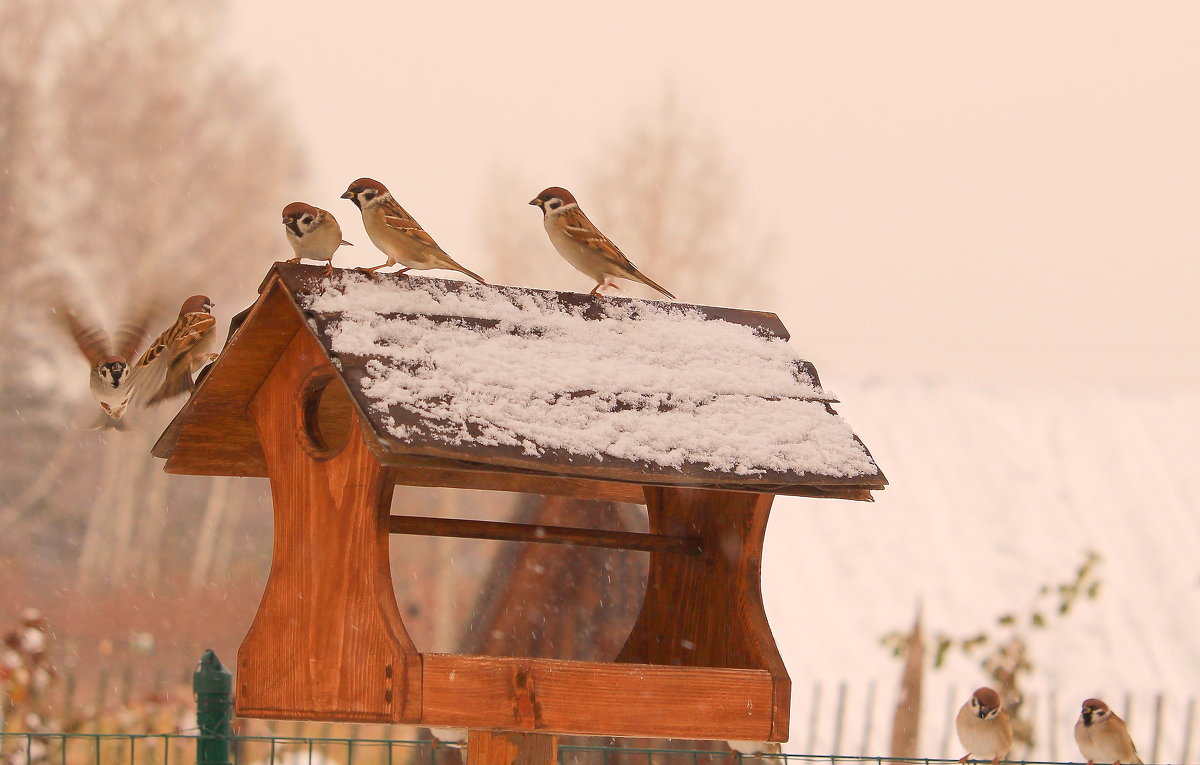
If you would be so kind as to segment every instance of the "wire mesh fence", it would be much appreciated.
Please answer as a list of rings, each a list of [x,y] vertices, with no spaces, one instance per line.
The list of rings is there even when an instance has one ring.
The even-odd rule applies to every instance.
[[[465,765],[467,758],[466,745],[429,740],[263,736],[229,736],[229,765]],[[197,746],[202,737],[194,734],[0,733],[0,761],[5,765],[197,765]],[[560,745],[558,752],[558,765],[786,765],[790,763],[822,765],[953,765],[959,761],[949,759],[771,753],[744,754],[737,752],[681,749]],[[1066,762],[1037,760],[1013,760],[1011,765],[1070,765]]]

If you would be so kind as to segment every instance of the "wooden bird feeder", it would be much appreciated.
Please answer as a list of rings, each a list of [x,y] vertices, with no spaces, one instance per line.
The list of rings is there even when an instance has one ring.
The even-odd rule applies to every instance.
[[[499,385],[485,370],[454,368],[458,387],[424,400],[405,387],[407,381],[436,379],[439,357],[387,355],[398,348],[407,353],[440,331],[478,331],[481,344],[534,343],[557,331],[552,321],[604,322],[615,312],[635,323],[641,312],[679,309],[698,327],[729,328],[773,350],[789,336],[774,314],[392,276],[323,275],[321,267],[275,264],[251,309],[191,398],[153,447],[169,473],[270,478],[274,507],[274,558],[259,610],[237,656],[236,711],[242,716],[473,728],[470,748],[504,757],[528,733],[787,741],[791,683],[767,623],[760,591],[760,558],[774,494],[866,500],[887,481],[822,395],[741,396],[735,391],[698,399],[685,414],[671,389],[650,404],[618,397],[595,409],[597,419],[633,413],[651,426],[614,437],[614,443],[652,437],[653,423],[675,416],[685,429],[704,407],[730,398],[754,406],[809,413],[811,424],[796,440],[811,439],[815,455],[827,447],[856,451],[857,468],[834,474],[780,467],[722,469],[690,459],[666,465],[630,452],[574,453],[570,444],[537,444],[531,435],[512,436],[471,406],[471,396]],[[593,662],[418,652],[405,629],[390,582],[388,538],[397,533],[601,546],[649,553],[649,575],[644,603],[624,646],[610,662]],[[396,484],[525,492],[640,503],[648,508],[649,534],[390,514]],[[349,313],[313,301],[342,280],[402,303],[373,313],[379,352],[352,350]],[[531,405],[553,408],[601,395],[596,389],[534,394]],[[807,391],[821,391],[816,372],[797,360],[791,372]],[[614,348],[605,368],[620,372],[622,348]],[[504,309],[495,317],[477,309],[490,301]],[[823,433],[840,428],[842,440],[830,447]],[[729,433],[712,433],[724,451],[731,447]],[[522,310],[539,312],[536,322],[522,324]],[[779,422],[761,422],[761,432],[772,432]]]

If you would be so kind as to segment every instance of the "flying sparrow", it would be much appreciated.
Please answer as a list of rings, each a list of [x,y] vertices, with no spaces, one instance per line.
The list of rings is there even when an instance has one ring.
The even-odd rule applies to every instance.
[[[210,352],[216,340],[213,334],[215,319],[211,314],[212,303],[205,295],[195,295],[183,301],[177,320],[154,341],[138,360],[130,374],[134,392],[133,403],[143,407],[150,406],[165,400],[194,390],[193,374],[218,355]]]
[[[968,759],[991,760],[994,765],[1011,750],[1013,734],[1010,721],[1002,706],[1000,696],[994,689],[983,687],[976,690],[968,701],[961,708],[956,717],[956,730],[961,743],[969,751],[958,762],[964,762]]]
[[[153,300],[138,300],[136,310],[120,325],[112,338],[99,325],[97,321],[61,294],[55,299],[53,313],[64,326],[90,365],[89,387],[94,399],[100,404],[101,416],[91,428],[124,430],[128,428],[122,420],[133,393],[129,363],[145,339],[148,325],[157,308]]]
[[[368,274],[398,263],[405,267],[396,273],[403,274],[411,269],[443,269],[459,271],[481,283],[487,284],[481,277],[461,266],[440,248],[429,234],[398,204],[384,185],[370,178],[360,178],[351,184],[342,197],[350,200],[360,209],[364,226],[370,239],[387,257],[386,263],[365,269]]]
[[[1090,765],[1097,761],[1105,763],[1142,765],[1142,761],[1138,755],[1125,722],[1110,710],[1105,702],[1091,697],[1082,703],[1081,715],[1074,728],[1075,739],[1081,753]]]
[[[342,238],[341,230],[334,216],[329,212],[302,202],[293,202],[283,208],[282,219],[287,239],[296,256],[286,262],[298,263],[303,259],[326,261],[325,274],[330,274],[333,269],[332,258],[340,245],[354,246]]]
[[[598,290],[615,277],[640,282],[673,299],[673,295],[640,272],[606,236],[598,230],[582,211],[571,193],[560,187],[549,187],[528,203],[540,208],[544,215],[544,226],[554,247],[568,263],[597,282],[590,294],[596,295]]]

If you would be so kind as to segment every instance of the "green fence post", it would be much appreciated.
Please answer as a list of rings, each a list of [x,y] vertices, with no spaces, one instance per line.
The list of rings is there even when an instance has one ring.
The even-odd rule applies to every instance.
[[[230,765],[230,740],[233,709],[232,693],[233,681],[232,674],[225,668],[212,650],[208,649],[202,654],[193,677],[193,687],[197,710],[198,731],[196,765]]]

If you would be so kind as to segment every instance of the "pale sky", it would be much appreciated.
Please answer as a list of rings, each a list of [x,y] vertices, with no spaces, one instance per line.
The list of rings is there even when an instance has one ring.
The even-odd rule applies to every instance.
[[[452,255],[486,274],[487,257],[475,235],[479,212],[498,166],[517,167],[531,185],[511,188],[513,225],[540,228],[539,214],[525,203],[546,185],[565,185],[584,201],[598,148],[618,137],[634,109],[655,103],[668,86],[690,110],[711,121],[739,175],[742,203],[775,227],[782,255],[776,295],[757,307],[781,314],[801,354],[815,362],[827,380],[913,375],[981,380],[1195,387],[1200,381],[1200,128],[1200,2],[928,2],[878,3],[785,2],[423,3],[368,0],[345,3],[238,1],[230,19],[233,51],[275,80],[305,142],[309,180],[294,196],[336,212],[348,239],[370,247],[353,206],[338,197],[352,179],[366,174],[383,181]],[[531,284],[583,292],[592,284],[564,264],[547,243],[530,257]],[[280,234],[278,258],[290,256]]]

